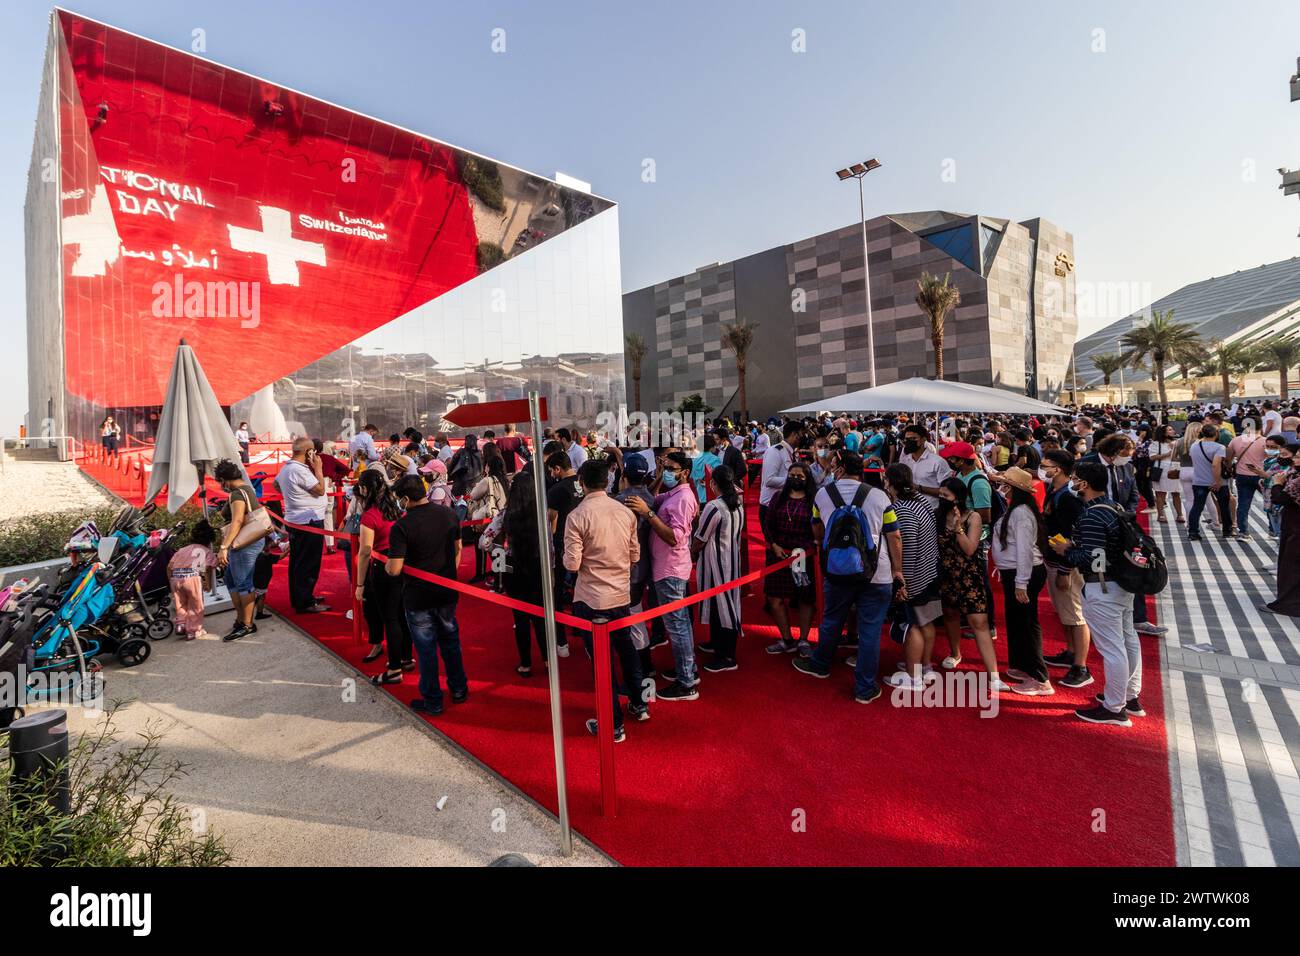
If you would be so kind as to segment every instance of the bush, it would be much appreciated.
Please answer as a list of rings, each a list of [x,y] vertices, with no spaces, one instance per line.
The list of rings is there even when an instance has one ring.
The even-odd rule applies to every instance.
[[[190,866],[223,866],[233,859],[221,839],[212,833],[195,833],[190,824],[190,814],[168,790],[186,771],[181,763],[164,759],[159,746],[162,734],[150,729],[138,735],[139,742],[127,746],[119,742],[110,716],[98,729],[79,738],[68,759],[72,813],[60,814],[42,793],[23,792],[16,800],[10,790],[11,766],[6,743],[0,754],[0,866],[159,867]]]
[[[477,260],[480,273],[488,270],[504,260],[505,255],[500,246],[495,243],[485,241],[478,244],[477,251]]]
[[[498,212],[505,212],[504,189],[499,170],[496,164],[484,161],[471,156],[466,156],[461,163],[461,176],[467,187],[485,206]]]
[[[102,531],[110,525],[119,507],[101,508],[91,512],[75,511],[29,516],[4,522],[0,526],[0,568],[26,564],[63,557],[65,544],[73,532],[86,520],[93,520]],[[148,518],[148,526],[155,528],[170,528],[182,521],[190,528],[201,516],[200,508],[187,505],[174,515],[160,509]],[[178,546],[188,542],[188,535],[183,533],[177,541]]]

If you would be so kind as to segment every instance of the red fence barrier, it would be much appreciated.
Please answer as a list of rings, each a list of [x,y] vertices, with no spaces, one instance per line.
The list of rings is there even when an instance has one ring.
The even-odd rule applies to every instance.
[[[783,560],[742,576],[731,582],[689,595],[677,601],[609,622],[595,623],[558,610],[555,615],[557,623],[591,633],[595,667],[597,736],[600,750],[600,780],[602,796],[602,816],[611,817],[617,814],[617,794],[615,782],[612,674],[610,632],[627,628],[693,605],[718,594],[754,583],[762,578],[792,565],[805,555],[797,552]],[[403,574],[500,606],[542,617],[545,612],[543,607],[518,600],[480,587],[426,572],[404,565]],[[328,532],[312,527],[287,522],[273,513],[273,517],[287,528],[324,536],[346,537],[355,543],[358,538],[345,532]],[[361,614],[354,587],[352,593],[354,639],[361,641],[359,623]],[[465,525],[487,524],[487,518],[461,523]],[[383,562],[387,556],[375,551],[371,558]],[[353,546],[354,562],[359,549]],[[354,580],[358,566],[354,563]]]

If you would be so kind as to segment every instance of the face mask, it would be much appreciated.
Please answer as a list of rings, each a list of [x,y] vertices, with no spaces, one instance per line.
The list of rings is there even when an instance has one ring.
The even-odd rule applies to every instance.
[[[397,499],[399,507],[402,511],[407,511],[409,504],[409,499],[405,497],[400,497]]]
[[[672,488],[676,486],[678,482],[677,473],[665,471],[663,474],[663,485],[668,488]]]
[[[920,440],[910,439],[904,442],[904,447],[907,452],[915,452],[921,448]]]
[[[1113,459],[1113,464],[1120,466],[1129,464],[1131,460],[1131,456],[1119,456]]]
[[[790,478],[788,482],[789,488],[793,490],[805,490],[807,484],[806,479],[801,477],[797,478]]]
[[[1045,481],[1050,479],[1045,469],[1040,467],[1037,472],[1038,478]]]
[[[827,457],[829,450],[825,448],[817,449],[817,457],[823,459]]]

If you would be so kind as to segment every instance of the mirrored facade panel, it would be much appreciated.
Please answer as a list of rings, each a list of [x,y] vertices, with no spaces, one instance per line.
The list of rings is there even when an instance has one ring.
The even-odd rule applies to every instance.
[[[377,396],[401,388],[410,413],[437,418],[456,367],[472,361],[509,375],[533,359],[557,363],[556,381],[591,363],[583,356],[621,350],[583,310],[605,295],[610,260],[617,276],[617,227],[601,234],[613,246],[594,256],[575,243],[567,266],[537,264],[519,273],[505,314],[460,340],[421,311],[449,292],[535,257],[559,236],[614,209],[611,202],[65,11],[55,11],[47,64],[57,87],[38,119],[38,143],[57,138],[58,195],[46,195],[27,211],[30,232],[55,203],[62,241],[61,315],[29,309],[29,323],[61,328],[62,368],[33,384],[29,419],[54,406],[55,429],[93,440],[104,413],[112,413],[130,436],[150,439],[178,341],[192,345],[221,403],[253,405],[252,395],[274,405],[294,386],[330,411],[304,411],[301,398],[288,395],[282,417],[317,429],[359,403],[338,382],[378,375]],[[591,395],[580,371],[574,375],[573,394]],[[555,327],[528,329],[526,314]],[[33,155],[32,176],[42,175],[41,157]],[[46,288],[59,277],[47,269]]]

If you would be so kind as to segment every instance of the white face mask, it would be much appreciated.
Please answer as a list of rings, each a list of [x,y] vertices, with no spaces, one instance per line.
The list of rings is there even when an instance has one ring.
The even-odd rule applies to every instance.
[[[1129,464],[1131,460],[1131,456],[1119,456],[1113,459],[1113,464],[1120,466]]]

